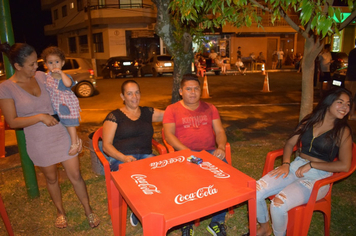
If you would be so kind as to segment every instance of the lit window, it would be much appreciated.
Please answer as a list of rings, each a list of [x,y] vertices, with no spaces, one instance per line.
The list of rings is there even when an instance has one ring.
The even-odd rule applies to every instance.
[[[74,7],[74,2],[71,2],[70,5],[70,9],[73,9]]]

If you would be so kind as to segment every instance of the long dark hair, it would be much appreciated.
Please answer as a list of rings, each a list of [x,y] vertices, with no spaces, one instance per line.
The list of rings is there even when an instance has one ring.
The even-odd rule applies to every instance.
[[[11,64],[15,69],[14,64],[17,63],[22,67],[27,57],[31,55],[35,50],[33,47],[27,44],[23,43],[16,43],[11,46],[6,42],[7,43],[0,44],[0,52],[4,52],[8,58]]]
[[[308,130],[313,128],[314,125],[324,121],[325,115],[327,111],[333,103],[335,101],[340,98],[341,94],[345,94],[349,97],[350,103],[350,108],[352,107],[353,99],[352,94],[349,90],[339,87],[331,89],[325,94],[321,100],[309,115],[308,115],[300,121],[295,131],[291,134],[289,138],[293,137],[295,135],[299,135],[297,143],[298,148],[300,147],[300,143],[302,135]],[[326,138],[326,142],[328,142],[328,145],[332,145],[332,150],[337,145],[339,145],[342,137],[342,133],[347,127],[350,131],[351,136],[351,128],[347,122],[349,114],[347,114],[341,119],[335,119],[334,126],[331,131],[327,134]]]

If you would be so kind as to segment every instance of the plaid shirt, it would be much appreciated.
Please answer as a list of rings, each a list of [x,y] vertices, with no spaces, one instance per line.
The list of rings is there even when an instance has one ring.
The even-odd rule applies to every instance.
[[[46,88],[50,95],[53,108],[60,118],[67,119],[76,119],[80,117],[80,112],[81,110],[79,106],[79,101],[78,99],[71,89],[69,87],[68,89],[63,91],[58,89],[58,86],[61,80],[54,79],[51,75],[47,74],[46,81]],[[60,104],[62,104],[68,107],[70,111],[70,114],[68,115],[61,114],[59,108]],[[72,82],[74,82],[71,77],[68,75],[70,79],[71,78]]]

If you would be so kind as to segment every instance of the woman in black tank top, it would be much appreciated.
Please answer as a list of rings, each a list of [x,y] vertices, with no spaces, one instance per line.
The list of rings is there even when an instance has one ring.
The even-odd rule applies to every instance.
[[[328,177],[334,172],[346,172],[350,169],[352,157],[352,134],[351,129],[347,122],[350,109],[352,102],[352,94],[347,90],[343,88],[335,88],[328,91],[312,112],[303,119],[298,125],[287,141],[284,147],[283,160],[282,165],[278,167],[257,181],[257,220],[260,225],[257,231],[257,235],[272,235],[272,229],[269,223],[269,216],[267,206],[265,199],[272,195],[276,195],[270,206],[274,236],[286,234],[288,210],[308,202],[315,181]],[[330,187],[327,185],[320,188],[318,195],[318,199],[324,198]],[[291,156],[295,145],[299,146],[299,155],[291,163]],[[337,160],[333,161],[336,156],[338,156]]]

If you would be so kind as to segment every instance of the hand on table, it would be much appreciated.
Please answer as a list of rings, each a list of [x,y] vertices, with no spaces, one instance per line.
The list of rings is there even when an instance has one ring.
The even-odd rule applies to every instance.
[[[131,156],[125,156],[124,160],[123,161],[124,163],[136,161],[137,159],[135,157]]]
[[[213,155],[220,159],[221,160],[223,160],[225,157],[225,150],[218,148],[213,152]]]

